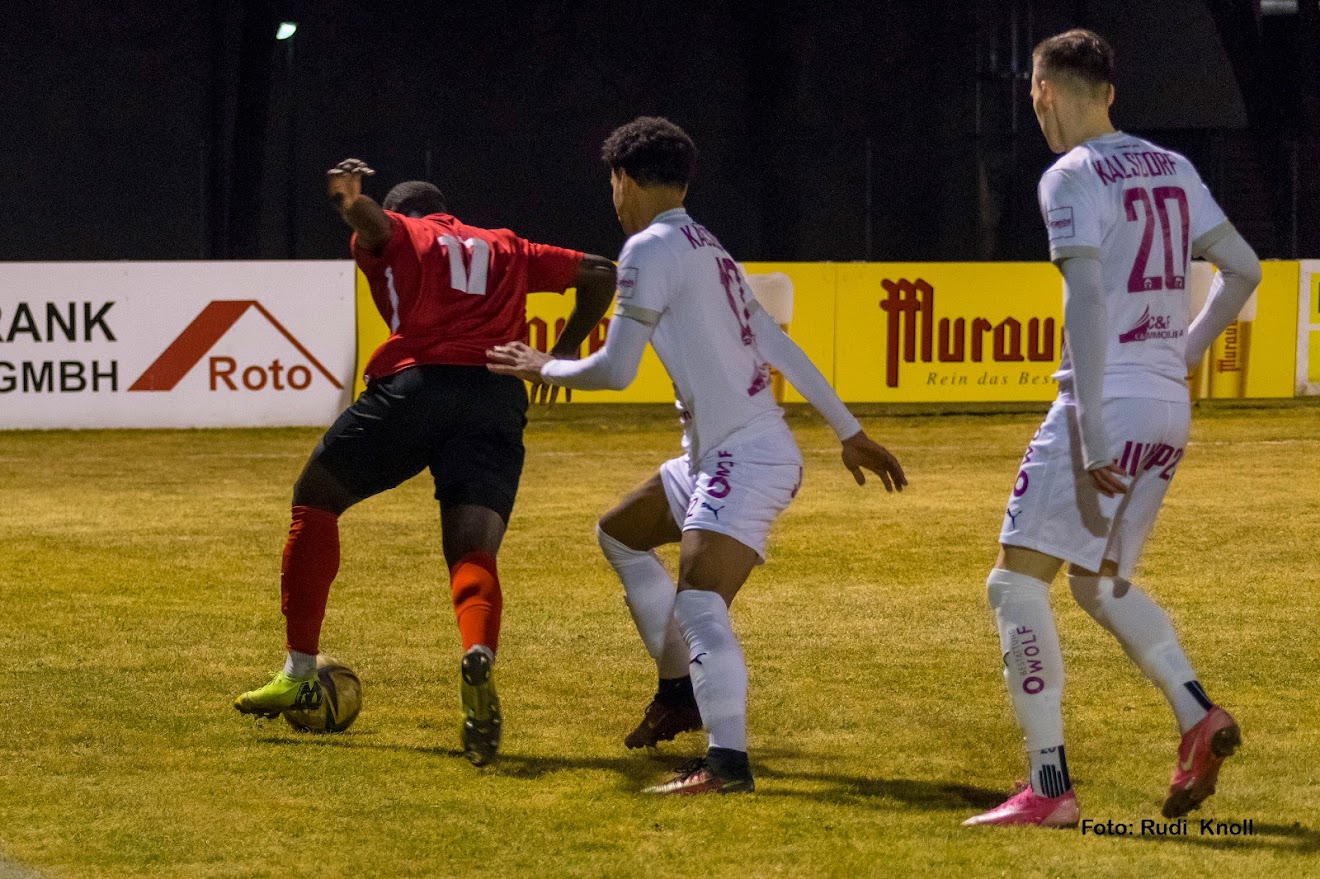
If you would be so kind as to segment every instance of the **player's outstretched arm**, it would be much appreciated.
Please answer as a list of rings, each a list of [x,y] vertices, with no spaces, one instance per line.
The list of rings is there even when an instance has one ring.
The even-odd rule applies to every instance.
[[[908,482],[898,460],[883,447],[869,438],[820,372],[801,349],[757,303],[751,307],[750,325],[756,338],[758,350],[784,377],[830,424],[843,444],[842,461],[859,485],[865,485],[864,470],[870,470],[879,476],[887,491],[902,490]]]
[[[646,345],[650,339],[654,326],[646,314],[640,313],[635,317],[616,312],[616,317],[610,322],[604,347],[583,360],[557,359],[518,341],[487,350],[488,370],[498,374],[513,375],[527,381],[542,382],[579,390],[620,390],[628,386],[635,377]]]
[[[573,356],[592,329],[604,316],[614,296],[616,281],[616,267],[610,259],[587,253],[583,258],[573,285],[576,290],[574,307],[563,329],[550,352],[552,356],[561,358]]]
[[[389,239],[391,230],[389,219],[379,205],[361,191],[362,177],[376,173],[359,159],[346,159],[327,171],[327,195],[344,220],[357,233],[357,244],[364,249],[373,250],[379,247]]]
[[[1234,230],[1208,248],[1203,255],[1219,268],[1205,305],[1189,326],[1185,356],[1189,372],[1195,369],[1215,339],[1233,322],[1261,281],[1261,267],[1257,255],[1240,234]]]
[[[613,299],[617,275],[614,262],[598,255],[584,254],[572,284],[575,289],[574,307],[549,354],[555,358],[575,358],[581,343],[604,316]],[[539,380],[533,382],[532,393],[533,402],[553,405],[558,398],[559,386]],[[565,401],[571,401],[572,389],[565,389]]]

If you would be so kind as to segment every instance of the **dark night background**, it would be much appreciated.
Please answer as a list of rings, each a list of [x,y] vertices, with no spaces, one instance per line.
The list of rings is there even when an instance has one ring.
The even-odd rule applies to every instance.
[[[1035,202],[1035,181],[1051,160],[1028,104],[1030,49],[1039,39],[1074,25],[1092,26],[1114,43],[1120,61],[1115,123],[1189,155],[1231,217],[1263,257],[1320,256],[1320,0],[1190,0],[895,2],[559,2],[399,3],[226,0],[131,4],[49,0],[8,6],[0,66],[4,79],[0,136],[0,260],[346,257],[346,232],[323,201],[323,170],[346,155],[364,158],[380,171],[367,187],[378,198],[397,180],[430,176],[449,194],[456,213],[472,224],[508,226],[528,237],[614,256],[622,244],[598,147],[611,128],[641,113],[666,115],[689,130],[703,155],[688,206],[739,258],[794,260],[953,260],[1046,258],[1045,237]],[[300,25],[291,42],[273,39],[282,19]]]

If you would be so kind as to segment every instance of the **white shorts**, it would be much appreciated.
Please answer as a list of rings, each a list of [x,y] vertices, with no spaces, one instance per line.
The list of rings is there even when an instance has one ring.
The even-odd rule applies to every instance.
[[[1075,405],[1055,402],[1027,449],[1011,493],[999,538],[1000,543],[1037,550],[1097,573],[1105,560],[1117,563],[1119,576],[1131,578],[1176,468],[1183,456],[1189,429],[1190,411],[1188,403],[1141,398],[1121,398],[1104,400],[1103,417],[1115,453],[1114,460],[1126,471],[1129,480],[1127,494],[1107,498],[1094,489],[1084,468]]]
[[[735,445],[722,445],[706,454],[693,474],[688,454],[663,462],[659,471],[674,520],[682,530],[705,530],[725,534],[755,550],[763,563],[767,537],[772,522],[789,504],[800,488],[802,477],[802,458],[791,433],[786,429],[760,436]]]

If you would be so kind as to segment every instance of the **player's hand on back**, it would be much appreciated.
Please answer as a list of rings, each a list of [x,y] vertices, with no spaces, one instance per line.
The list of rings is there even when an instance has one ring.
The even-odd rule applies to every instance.
[[[901,466],[896,458],[882,446],[870,439],[862,430],[842,442],[842,456],[843,464],[852,474],[858,485],[865,485],[864,469],[869,470],[879,476],[887,491],[902,490],[908,483]]]
[[[1103,466],[1092,469],[1087,472],[1091,482],[1098,492],[1108,497],[1124,494],[1128,491],[1126,480],[1127,474],[1119,465],[1112,462]]]
[[[553,359],[550,355],[535,349],[523,342],[511,342],[487,350],[488,370],[496,374],[511,375],[535,384],[544,384],[540,371],[543,365]]]
[[[372,175],[376,172],[359,159],[349,158],[340,162],[327,171],[327,194],[330,199],[341,211],[361,194],[361,181],[363,177]]]

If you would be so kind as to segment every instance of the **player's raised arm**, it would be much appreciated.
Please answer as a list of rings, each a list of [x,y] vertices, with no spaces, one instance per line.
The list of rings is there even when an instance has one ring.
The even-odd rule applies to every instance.
[[[848,410],[825,378],[801,349],[754,300],[751,304],[749,323],[756,337],[757,351],[828,421],[843,445],[842,457],[844,465],[853,475],[859,486],[865,483],[864,468],[879,476],[887,491],[902,490],[907,480],[900,464],[892,454],[868,437],[855,417]]]
[[[580,263],[574,283],[576,291],[574,307],[563,329],[550,352],[553,357],[572,357],[592,329],[603,318],[613,299],[616,281],[616,270],[612,261],[600,256],[586,253]]]
[[[1207,247],[1202,255],[1219,268],[1205,305],[1189,326],[1185,357],[1189,371],[1193,370],[1203,357],[1216,337],[1233,322],[1261,280],[1261,267],[1257,255],[1237,231],[1230,228],[1229,233]]]
[[[359,159],[346,159],[327,171],[327,195],[345,221],[356,232],[358,245],[367,250],[374,250],[389,240],[391,228],[389,219],[377,203],[361,192],[361,179],[376,173]]]

